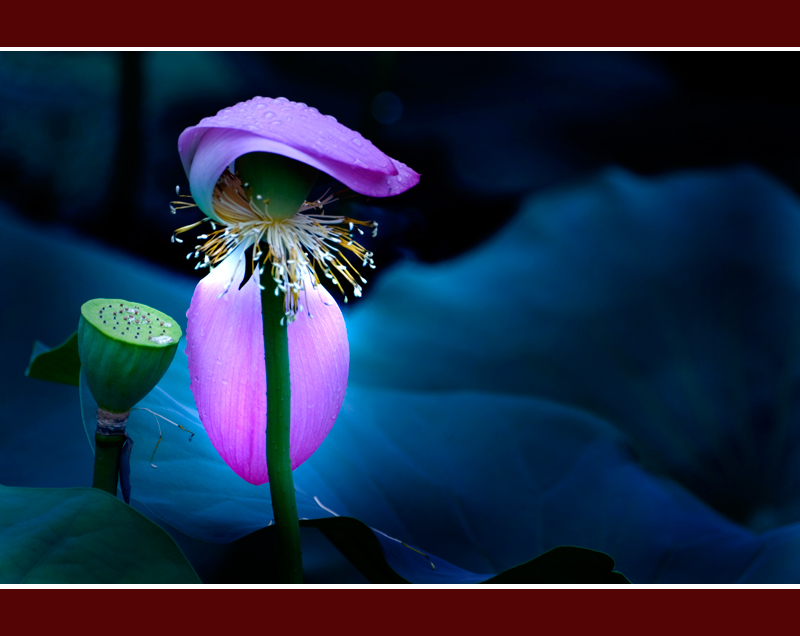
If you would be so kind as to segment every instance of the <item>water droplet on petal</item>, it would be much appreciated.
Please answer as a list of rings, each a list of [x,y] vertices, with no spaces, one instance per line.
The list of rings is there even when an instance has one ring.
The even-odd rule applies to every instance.
[[[362,146],[362,142],[360,138],[356,137],[355,137],[351,139],[351,141],[355,146],[360,147]]]

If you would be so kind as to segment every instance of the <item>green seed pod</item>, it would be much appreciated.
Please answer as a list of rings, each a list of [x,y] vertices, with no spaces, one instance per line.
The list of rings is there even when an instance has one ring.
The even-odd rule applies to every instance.
[[[90,391],[101,409],[114,413],[126,413],[151,391],[160,380],[173,360],[182,332],[173,319],[163,313],[145,305],[131,303],[120,299],[93,299],[82,305],[78,331],[78,344],[79,354]]]
[[[299,161],[277,154],[262,152],[255,152],[243,155],[236,159],[236,170],[242,182],[251,195],[251,203],[263,212],[267,211],[272,219],[288,219],[294,216],[307,197],[320,173],[317,169]]]

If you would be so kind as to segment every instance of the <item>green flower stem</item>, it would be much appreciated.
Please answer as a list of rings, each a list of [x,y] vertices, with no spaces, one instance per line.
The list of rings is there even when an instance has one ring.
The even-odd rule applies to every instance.
[[[266,428],[267,450],[267,462],[274,517],[280,545],[280,581],[286,583],[303,583],[301,540],[291,465],[290,448],[290,409],[291,395],[287,323],[284,319],[285,309],[284,293],[275,294],[275,283],[267,268],[262,279],[263,290],[261,296],[267,382],[267,423]]]
[[[95,433],[95,459],[94,466],[93,487],[107,492],[115,496],[117,495],[117,487],[119,476],[121,451],[126,439],[126,435],[106,435]]]

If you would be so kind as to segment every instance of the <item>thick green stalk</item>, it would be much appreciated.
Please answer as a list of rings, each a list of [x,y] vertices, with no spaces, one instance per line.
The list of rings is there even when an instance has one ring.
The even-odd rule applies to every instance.
[[[303,583],[301,546],[299,524],[291,466],[290,447],[290,410],[291,395],[287,325],[284,319],[285,307],[284,293],[275,294],[275,284],[267,268],[261,282],[265,289],[261,294],[267,382],[267,421],[266,425],[267,463],[274,518],[279,539],[280,551],[281,583]]]
[[[126,439],[126,435],[104,435],[96,432],[95,439],[95,456],[93,482],[93,487],[103,490],[115,496],[117,495],[117,487],[119,476],[121,451]]]

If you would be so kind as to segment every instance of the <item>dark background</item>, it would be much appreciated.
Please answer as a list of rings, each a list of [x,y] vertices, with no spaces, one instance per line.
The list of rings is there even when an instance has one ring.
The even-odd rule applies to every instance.
[[[800,97],[795,89],[797,53],[785,52],[29,52],[0,52],[0,200],[43,228],[62,225],[190,276],[200,276],[185,259],[185,247],[169,243],[171,231],[200,217],[192,210],[173,217],[167,209],[177,184],[189,192],[176,147],[180,131],[223,108],[256,95],[281,96],[312,105],[372,140],[382,150],[423,174],[419,185],[401,196],[378,201],[356,195],[328,208],[333,212],[380,221],[380,234],[367,245],[376,253],[377,275],[396,259],[413,258],[430,262],[455,256],[488,237],[513,214],[522,195],[578,178],[606,165],[619,165],[644,175],[692,167],[756,163],[800,192]]]

